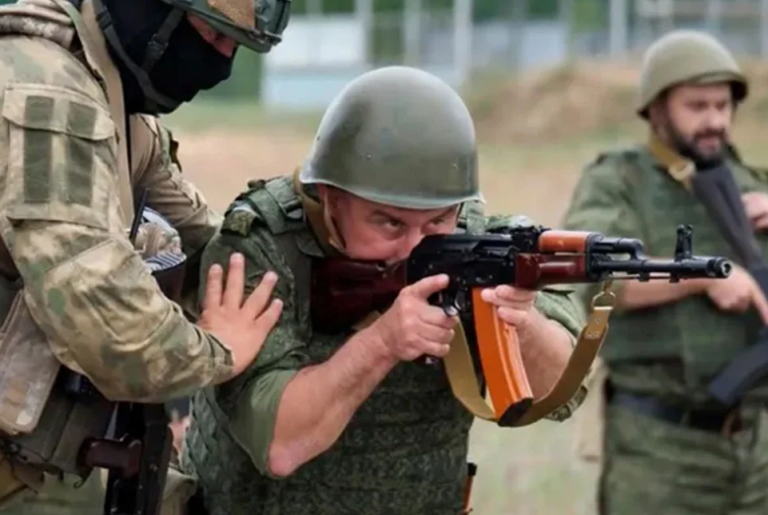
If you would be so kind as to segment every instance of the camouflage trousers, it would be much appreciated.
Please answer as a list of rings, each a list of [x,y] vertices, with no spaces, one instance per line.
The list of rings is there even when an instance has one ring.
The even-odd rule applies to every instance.
[[[683,427],[640,414],[622,406],[608,405],[605,412],[604,461],[600,483],[599,502],[601,515],[644,515],[653,514],[676,515],[763,515],[768,513],[768,417],[764,411],[754,413],[754,425],[731,436]]]

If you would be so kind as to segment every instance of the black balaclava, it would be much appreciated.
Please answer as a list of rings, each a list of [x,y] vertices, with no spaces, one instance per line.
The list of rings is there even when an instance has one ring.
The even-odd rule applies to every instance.
[[[94,3],[100,26],[105,34],[110,53],[119,70],[123,85],[125,108],[127,113],[165,114],[174,111],[181,103],[190,101],[199,91],[210,89],[229,77],[232,70],[233,57],[227,57],[206,41],[188,21],[185,13],[177,8],[160,0],[99,0]],[[155,64],[145,63],[151,43],[156,36],[162,42],[167,41],[166,49],[154,48]]]

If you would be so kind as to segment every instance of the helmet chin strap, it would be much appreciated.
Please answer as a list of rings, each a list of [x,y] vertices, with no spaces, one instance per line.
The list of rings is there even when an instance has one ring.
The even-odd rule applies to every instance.
[[[341,253],[346,255],[346,244],[330,211],[330,208],[326,202],[322,202],[323,218],[328,234],[328,243]]]
[[[93,0],[98,24],[104,35],[114,50],[136,79],[145,97],[145,106],[153,112],[159,112],[161,107],[167,110],[171,111],[177,108],[181,102],[173,100],[157,91],[152,84],[149,74],[166,50],[170,37],[185,15],[185,11],[175,7],[166,18],[160,28],[154,35],[148,44],[142,65],[139,67],[127,54],[121,44],[113,23],[110,13],[101,0]]]

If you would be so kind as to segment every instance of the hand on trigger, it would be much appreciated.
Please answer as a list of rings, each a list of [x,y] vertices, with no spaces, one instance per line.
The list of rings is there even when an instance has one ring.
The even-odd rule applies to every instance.
[[[496,306],[499,318],[517,330],[522,330],[526,328],[531,320],[531,315],[534,310],[534,303],[536,296],[536,292],[529,290],[517,288],[507,285],[501,285],[494,288],[489,288],[482,291],[482,299]]]

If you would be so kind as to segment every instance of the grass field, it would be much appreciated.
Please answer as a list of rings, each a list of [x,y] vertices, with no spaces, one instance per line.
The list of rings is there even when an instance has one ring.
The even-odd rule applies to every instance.
[[[558,225],[581,168],[601,150],[643,138],[643,126],[633,118],[633,92],[636,70],[630,67],[600,68],[581,67],[558,70],[518,82],[488,86],[468,94],[481,141],[481,185],[486,194],[489,212],[523,213],[544,224]],[[472,433],[471,457],[480,466],[473,493],[473,504],[476,515],[507,515],[594,514],[596,466],[578,461],[574,451],[575,420],[563,423],[543,422],[525,429],[501,430],[486,422],[477,422]],[[258,106],[206,103],[185,107],[167,119],[181,143],[179,153],[186,174],[199,186],[212,204],[221,210],[242,190],[249,179],[290,173],[300,164],[310,146],[319,116],[279,115],[263,112]],[[768,165],[768,145],[764,144],[765,89],[760,81],[755,98],[742,111],[736,141],[749,162]],[[762,67],[752,73],[759,80],[766,76]]]

